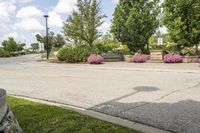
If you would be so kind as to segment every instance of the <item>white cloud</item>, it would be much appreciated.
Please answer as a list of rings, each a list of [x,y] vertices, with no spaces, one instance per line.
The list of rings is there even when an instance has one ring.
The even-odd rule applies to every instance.
[[[31,31],[38,30],[43,30],[44,28],[37,19],[33,18],[27,18],[23,19],[19,22],[14,25],[21,30]]]
[[[0,1],[0,21],[3,22],[1,21],[8,22],[10,19],[11,14],[15,13],[16,7],[14,3],[14,1],[10,0],[6,1]]]
[[[49,12],[49,25],[52,27],[62,27],[63,26],[63,22],[60,15],[55,12]]]
[[[20,9],[17,13],[16,17],[18,18],[22,18],[35,17],[41,16],[42,18],[43,12],[42,11],[33,6],[27,6],[29,7],[24,7]]]
[[[27,3],[33,1],[31,0],[17,0],[17,2],[22,3]]]
[[[114,4],[118,4],[119,2],[119,0],[112,0],[113,5]]]
[[[12,37],[16,39],[17,37],[18,39],[18,35],[17,32],[10,32],[12,33],[8,33],[3,36],[3,39],[8,39],[6,38]]]
[[[4,23],[0,23],[0,29],[4,29],[2,30],[0,30],[0,35],[6,33],[10,31],[10,27],[6,25],[8,24]]]
[[[57,13],[68,13],[72,11],[75,6],[76,2],[76,0],[59,0],[58,4],[55,6],[54,11]]]
[[[42,35],[46,34],[44,33],[43,33],[40,31],[34,31],[36,32],[32,32],[31,35],[35,37],[37,34]]]
[[[102,26],[97,29],[99,30],[104,33],[102,34],[105,34],[109,29],[111,25],[111,23],[109,22],[105,22],[101,25]]]

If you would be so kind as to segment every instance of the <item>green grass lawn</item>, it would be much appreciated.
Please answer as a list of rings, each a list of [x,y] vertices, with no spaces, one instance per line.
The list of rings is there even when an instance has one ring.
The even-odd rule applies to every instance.
[[[25,133],[138,133],[140,132],[134,130],[123,127],[100,120],[72,111],[57,107],[53,106],[46,105],[29,101],[27,100],[11,97],[9,96],[7,99],[12,111],[13,111]]]

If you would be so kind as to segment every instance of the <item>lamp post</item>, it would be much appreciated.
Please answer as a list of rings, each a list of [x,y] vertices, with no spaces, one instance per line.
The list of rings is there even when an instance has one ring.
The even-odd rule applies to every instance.
[[[48,61],[49,57],[49,50],[48,37],[48,30],[49,32],[48,23],[48,19],[49,15],[44,15],[44,17],[46,21],[46,44],[47,58]]]

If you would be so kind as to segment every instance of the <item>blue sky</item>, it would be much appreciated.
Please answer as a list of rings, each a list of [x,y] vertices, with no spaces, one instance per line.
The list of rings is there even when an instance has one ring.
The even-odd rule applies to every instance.
[[[49,24],[50,30],[56,33],[58,33],[62,31],[63,22],[65,21],[70,13],[74,8],[76,3],[76,0],[0,0],[0,22],[1,20],[0,27],[0,42],[5,39],[11,36],[15,38],[18,41],[25,42],[25,40],[29,47],[31,42],[32,43],[36,41],[34,36],[38,33],[43,34],[45,34],[45,22],[43,16],[45,14],[49,14],[50,18],[49,19]],[[118,2],[118,0],[101,0],[103,13],[104,12],[108,17],[105,19],[105,23],[99,28],[102,32],[106,32],[108,30],[111,23],[112,16],[115,7]]]

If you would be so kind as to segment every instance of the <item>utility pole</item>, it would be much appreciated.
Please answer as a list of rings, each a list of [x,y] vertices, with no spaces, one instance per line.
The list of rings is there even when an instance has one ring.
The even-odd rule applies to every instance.
[[[49,58],[49,54],[50,50],[49,50],[48,37],[48,30],[49,32],[48,23],[48,19],[49,15],[44,15],[44,17],[46,21],[46,45],[47,57],[47,61]]]

